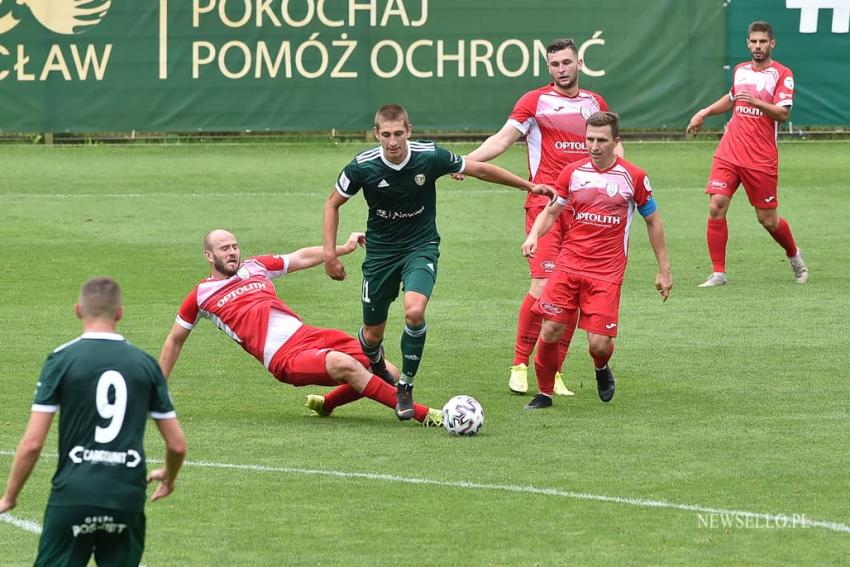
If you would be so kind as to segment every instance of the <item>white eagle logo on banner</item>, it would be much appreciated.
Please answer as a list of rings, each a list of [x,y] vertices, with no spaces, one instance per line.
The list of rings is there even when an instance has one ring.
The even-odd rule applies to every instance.
[[[111,0],[15,0],[18,5],[27,6],[32,14],[41,25],[56,33],[64,35],[74,35],[79,34],[100,23],[111,6]],[[0,34],[8,32],[20,23],[20,19],[16,18],[10,10],[0,17]],[[2,13],[4,0],[0,0],[0,13]],[[11,0],[6,0],[6,5],[10,4]]]

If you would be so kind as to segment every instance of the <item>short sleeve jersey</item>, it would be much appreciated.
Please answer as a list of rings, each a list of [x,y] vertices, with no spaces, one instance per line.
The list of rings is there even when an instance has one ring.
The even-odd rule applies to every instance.
[[[568,165],[559,176],[555,184],[558,195],[558,202],[572,208],[574,219],[567,233],[556,265],[556,269],[618,284],[622,283],[627,261],[630,230],[635,208],[644,205],[651,197],[651,185],[644,171],[619,157],[612,166],[604,170],[597,169],[590,158]]]
[[[532,182],[552,185],[566,165],[588,157],[585,137],[586,119],[596,112],[609,110],[606,101],[598,94],[587,90],[579,90],[578,94],[572,97],[561,94],[551,84],[524,94],[517,102],[507,122],[526,136],[529,175]],[[542,206],[547,203],[547,196],[530,194],[527,198],[525,207]]]
[[[778,154],[777,143],[778,123],[751,105],[742,101],[735,101],[732,117],[717,149],[715,157],[742,167],[774,174],[778,173]],[[728,96],[732,97],[741,92],[748,91],[761,100],[780,106],[793,107],[794,79],[791,70],[775,61],[767,69],[755,70],[750,62],[739,64],[734,70],[733,83]]]
[[[48,504],[56,506],[96,505],[114,509],[143,511],[146,483],[146,461],[143,440],[147,418],[166,419],[176,417],[162,371],[155,360],[116,333],[88,333],[57,348],[47,358],[37,384],[32,410],[51,413],[59,411],[59,459]]]
[[[289,257],[285,255],[264,255],[250,258],[242,264],[234,275],[226,279],[207,278],[197,285],[184,300],[179,311],[176,322],[187,330],[191,330],[200,318],[206,318],[267,367],[274,353],[302,324],[298,315],[279,299],[272,278],[284,276],[289,268]],[[277,332],[272,338],[268,333],[270,318],[274,314]]]
[[[465,163],[462,157],[429,141],[408,141],[409,153],[401,164],[394,164],[386,159],[381,146],[359,153],[340,173],[335,188],[340,195],[347,199],[353,196],[362,189],[368,206],[367,236],[367,258],[379,259],[403,255],[429,244],[439,245],[440,239],[436,224],[436,179],[447,174],[464,172]]]

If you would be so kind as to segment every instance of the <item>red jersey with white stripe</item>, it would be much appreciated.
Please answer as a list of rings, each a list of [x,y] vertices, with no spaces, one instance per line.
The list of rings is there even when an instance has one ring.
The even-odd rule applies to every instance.
[[[587,118],[598,111],[608,111],[608,105],[601,96],[591,91],[581,90],[573,97],[561,94],[550,84],[524,94],[517,102],[507,122],[526,135],[529,175],[532,182],[552,185],[566,164],[588,157],[585,136]],[[525,207],[547,205],[547,196],[528,194]]]
[[[285,275],[289,266],[289,256],[266,255],[253,257],[242,263],[236,274],[226,279],[216,279],[209,277],[200,282],[185,299],[180,308],[176,322],[186,329],[192,329],[200,317],[208,318],[213,324],[238,343],[241,347],[268,367],[274,354],[302,324],[300,318],[278,297],[271,278]]]
[[[742,101],[735,101],[732,117],[717,149],[715,157],[745,168],[758,170],[773,174],[778,173],[778,158],[777,141],[778,123],[751,105]],[[761,70],[754,70],[752,62],[740,63],[734,70],[732,87],[729,93],[730,98],[743,91],[751,92],[756,98],[775,105],[789,107],[793,106],[794,81],[792,71],[774,60],[769,66]]]
[[[558,202],[574,210],[574,218],[568,230],[556,265],[556,269],[618,284],[622,283],[626,266],[630,231],[635,208],[643,205],[651,198],[651,186],[645,171],[619,157],[612,166],[604,170],[597,169],[590,158],[570,164],[561,172],[554,186],[558,193]]]

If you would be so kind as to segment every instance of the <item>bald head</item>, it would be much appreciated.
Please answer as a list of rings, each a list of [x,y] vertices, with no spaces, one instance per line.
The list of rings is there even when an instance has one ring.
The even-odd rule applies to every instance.
[[[204,256],[211,266],[213,275],[218,278],[228,278],[234,275],[237,271],[240,265],[240,252],[238,243],[235,236],[229,231],[222,229],[216,229],[209,232],[204,238]]]
[[[218,243],[222,240],[232,239],[234,241],[236,240],[234,235],[229,231],[222,229],[214,229],[205,235],[203,242],[204,246],[204,250],[212,251]]]
[[[99,319],[114,322],[120,319],[122,296],[120,288],[116,281],[107,277],[94,277],[85,282],[80,291],[78,301],[78,312],[81,319]]]

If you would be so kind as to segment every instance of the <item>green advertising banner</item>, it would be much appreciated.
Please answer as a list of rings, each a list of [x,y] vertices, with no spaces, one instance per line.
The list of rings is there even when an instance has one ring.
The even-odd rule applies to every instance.
[[[830,60],[817,45],[822,39],[837,47],[830,57],[847,59],[846,26],[844,35],[790,33],[803,9],[785,7],[786,1],[737,0],[732,4],[711,0],[533,0],[526,2],[475,0],[0,0],[0,131],[176,131],[357,130],[369,128],[375,108],[391,101],[407,106],[417,129],[495,129],[502,125],[519,95],[548,82],[544,45],[558,37],[574,37],[584,63],[580,86],[599,92],[621,116],[625,128],[683,128],[692,113],[728,90],[727,42],[737,58],[744,47],[741,25],[753,12],[777,22],[782,47],[776,54],[798,74],[799,98],[794,115],[797,122],[846,123],[846,98],[850,89],[848,73],[827,72]],[[850,0],[786,0],[790,4],[847,4]],[[812,82],[802,60],[812,57],[818,82]],[[832,90],[841,88],[843,98],[830,99]]]

